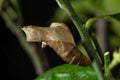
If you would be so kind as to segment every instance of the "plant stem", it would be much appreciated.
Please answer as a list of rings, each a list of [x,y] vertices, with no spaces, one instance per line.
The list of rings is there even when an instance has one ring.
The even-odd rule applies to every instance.
[[[89,40],[89,36],[87,32],[80,21],[80,20],[74,11],[69,3],[69,1],[67,0],[57,0],[58,3],[61,8],[66,11],[66,12],[72,20],[76,27],[81,37],[83,45],[85,44],[86,45],[90,47],[91,45],[92,47],[91,41],[90,44],[88,44],[90,40],[86,42],[88,36],[88,38]],[[92,49],[87,50],[89,51],[90,54],[92,52],[95,53],[94,49],[93,50],[93,46]],[[92,59],[93,59],[93,56],[91,55],[88,56]],[[86,35],[87,35],[87,36],[86,36]],[[94,52],[93,52],[93,51],[94,51]]]
[[[110,62],[109,52],[106,52],[104,55],[104,64],[105,72],[107,72],[107,69]]]
[[[97,57],[96,51],[95,51],[91,41],[90,36],[88,33],[88,30],[84,27],[80,21],[79,17],[78,17],[70,4],[68,0],[56,0],[59,5],[62,9],[66,11],[66,12],[69,16],[75,25],[80,35],[82,40],[81,40],[83,45],[88,53],[88,54],[90,58],[94,63],[93,66],[95,69],[95,70],[98,74],[98,76],[99,80],[104,80],[104,78],[102,74],[101,69],[97,66],[100,66],[101,65],[99,60],[98,59],[98,55]]]
[[[96,48],[96,52],[97,50],[99,57],[100,55],[101,64],[103,64],[104,58],[103,54],[104,56],[104,54],[101,49],[97,39],[94,33],[93,35],[92,33],[91,37],[93,41]]]
[[[112,80],[112,78],[110,70],[109,71],[108,67],[110,63],[110,59],[109,52],[106,52],[104,55],[104,64],[105,72],[105,76],[108,80]]]
[[[98,80],[105,80],[103,75],[102,74],[102,73],[99,68],[101,67],[95,63],[97,63],[95,59],[93,62],[93,66],[98,78]]]
[[[29,56],[30,57],[33,64],[36,70],[36,73],[39,74],[43,72],[43,68],[41,64],[40,58],[38,57],[36,53],[30,46],[26,41],[22,32],[18,26],[13,22],[12,21],[8,15],[5,11],[2,11],[1,15],[5,22],[8,28],[12,31],[15,36],[16,34],[16,36],[21,44],[27,52]]]
[[[105,19],[105,20],[109,20],[110,18],[111,17],[106,15],[104,16],[99,16],[92,18],[88,19],[86,23],[85,22],[85,27],[88,31],[89,29],[90,28],[92,23],[98,20]]]

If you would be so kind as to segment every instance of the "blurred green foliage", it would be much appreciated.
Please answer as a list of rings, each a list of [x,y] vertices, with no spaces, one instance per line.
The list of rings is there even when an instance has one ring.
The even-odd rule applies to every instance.
[[[78,15],[83,23],[84,23],[90,18],[98,15],[102,16],[107,15],[111,15],[111,17],[116,18],[114,19],[110,19],[110,21],[109,19],[110,25],[108,26],[111,32],[108,34],[110,34],[109,37],[109,43],[111,48],[113,48],[120,47],[120,22],[119,23],[120,17],[120,10],[119,6],[120,8],[119,2],[120,4],[120,0],[115,0],[117,1],[111,0],[70,0],[71,2],[71,4]],[[51,21],[55,21],[66,22],[70,20],[67,14],[59,8],[58,7],[52,19],[51,20]],[[114,20],[116,19],[117,19],[118,20]],[[116,14],[118,15],[115,15]],[[91,15],[93,16],[90,16]]]
[[[0,0],[0,11],[1,13],[3,2],[4,0]]]

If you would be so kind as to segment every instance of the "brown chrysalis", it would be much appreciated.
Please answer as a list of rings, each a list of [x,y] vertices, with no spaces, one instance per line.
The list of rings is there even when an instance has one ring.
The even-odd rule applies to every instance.
[[[91,61],[85,56],[77,49],[72,35],[70,30],[69,30],[68,26],[62,23],[53,23],[49,26],[51,27],[45,27],[29,26],[25,26],[21,29],[26,33],[27,39],[27,41],[36,42],[42,42],[42,47],[46,47],[44,46],[49,45],[63,60],[69,63],[79,65],[91,65]]]

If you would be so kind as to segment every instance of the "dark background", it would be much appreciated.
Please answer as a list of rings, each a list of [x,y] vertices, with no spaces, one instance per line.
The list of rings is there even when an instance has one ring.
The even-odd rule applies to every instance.
[[[31,61],[29,57],[21,46],[16,37],[12,33],[6,26],[4,22],[0,16],[0,18],[0,51],[0,63],[1,67],[0,69],[1,75],[1,79],[6,80],[6,79],[13,80],[32,80],[37,76],[35,72],[34,68]],[[56,8],[58,7],[56,2],[53,0],[21,0],[21,3],[20,3],[23,16],[24,22],[23,20],[23,25],[32,25],[41,26],[45,26],[49,25],[49,21],[53,15]],[[65,63],[55,54],[46,54],[50,60],[49,61],[49,68],[53,67],[60,64]],[[46,52],[52,52],[52,50],[51,49],[47,49],[48,51]]]
[[[9,79],[10,80],[32,80],[36,78],[37,76],[37,75],[34,68],[32,63],[29,57],[24,49],[23,49],[15,35],[13,35],[11,31],[7,28],[0,15],[0,70],[1,76],[0,74],[0,79],[5,80]],[[49,22],[54,14],[55,11],[58,6],[55,0],[20,0],[21,2],[20,4],[23,17],[23,24],[21,25],[29,25],[44,26],[48,26],[52,23],[49,23]],[[47,57],[48,63],[48,67],[47,65],[46,70],[55,66],[65,63],[50,47],[45,47],[47,48],[43,49],[46,59]],[[74,30],[73,34],[75,38],[76,39],[80,39],[79,35],[77,35],[77,31],[75,31],[74,27],[70,27],[72,31]],[[40,47],[40,45],[41,44],[37,43],[37,46]],[[119,67],[114,71],[115,74]],[[68,25],[72,25],[74,24],[70,24]],[[74,41],[77,42],[77,40]]]

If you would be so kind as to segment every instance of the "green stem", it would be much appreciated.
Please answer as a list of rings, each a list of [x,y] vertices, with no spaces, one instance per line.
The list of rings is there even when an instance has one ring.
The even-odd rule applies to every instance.
[[[105,77],[109,80],[113,79],[112,78],[109,70],[108,71],[108,67],[110,62],[109,52],[106,52],[104,55],[104,63],[105,73]]]
[[[85,27],[88,31],[89,30],[93,22],[97,21],[98,20],[105,19],[106,20],[110,20],[111,17],[106,15],[104,16],[99,16],[92,18],[88,19],[86,23],[85,22]],[[104,55],[101,49],[99,44],[95,35],[91,35],[91,37],[94,42],[96,47],[96,51],[98,52],[100,57],[103,63],[104,58],[103,55]]]
[[[40,58],[38,57],[36,53],[30,46],[26,41],[22,32],[20,29],[21,28],[17,28],[19,27],[14,23],[12,21],[9,17],[7,13],[3,11],[1,14],[1,15],[5,22],[7,26],[14,34],[14,36],[15,34],[21,44],[27,52],[32,61],[38,75],[39,74],[43,72],[43,68],[41,64]]]
[[[98,20],[104,19],[109,20],[110,18],[110,16],[105,16],[107,15],[103,16],[99,16],[92,18],[88,19],[86,23],[85,22],[85,27],[88,31],[89,29],[90,28],[92,23]]]
[[[104,64],[105,72],[107,72],[107,69],[110,62],[109,52],[106,52],[104,55]]]
[[[102,74],[101,69],[98,67],[95,66],[100,66],[101,65],[95,50],[94,49],[94,48],[91,41],[90,36],[88,33],[88,30],[84,27],[80,21],[79,17],[78,17],[70,4],[68,0],[56,0],[59,5],[62,9],[66,11],[66,12],[69,16],[75,25],[81,37],[82,41],[82,43],[88,53],[89,56],[92,61],[94,60],[94,62],[93,66],[95,69],[98,74],[99,72],[98,76],[99,80],[104,80],[104,78]]]
[[[96,52],[97,50],[99,57],[100,55],[101,62],[103,65],[104,58],[103,54],[104,56],[104,54],[101,49],[97,39],[95,35],[93,35],[95,34],[91,35],[91,37],[93,41],[96,48]]]
[[[98,80],[105,80],[103,75],[102,74],[100,70],[100,66],[95,63],[97,63],[94,59],[93,64],[93,66],[98,78]]]
[[[72,9],[71,5],[70,5],[68,0],[57,0],[58,3],[59,5],[62,9],[65,10],[66,12],[72,20],[75,25],[80,35],[82,40],[82,42],[84,46],[88,47],[88,46],[90,47],[90,46],[92,46],[91,48],[93,49],[91,49],[90,48],[88,50],[90,54],[91,54],[91,51],[92,53],[97,53],[94,51],[94,49],[90,41],[89,36],[86,30],[85,29],[80,21],[79,17],[76,15],[75,11]],[[89,55],[90,58],[93,59],[93,56],[92,55]],[[88,39],[88,40],[87,39]],[[86,41],[87,40],[87,41]],[[90,44],[89,43],[90,43]],[[84,45],[85,44],[85,45]],[[87,46],[86,45],[87,45]]]

